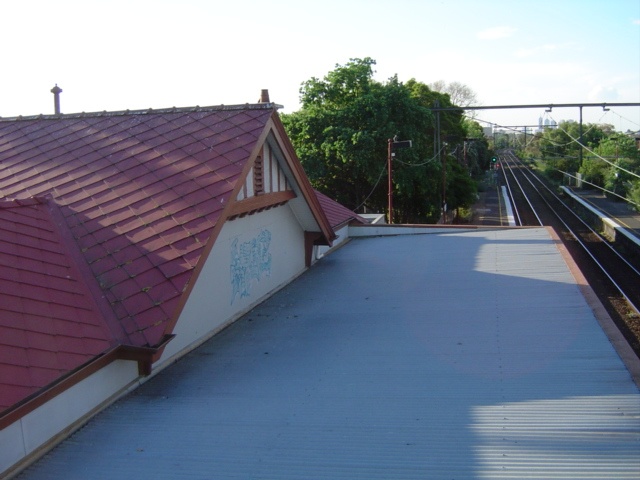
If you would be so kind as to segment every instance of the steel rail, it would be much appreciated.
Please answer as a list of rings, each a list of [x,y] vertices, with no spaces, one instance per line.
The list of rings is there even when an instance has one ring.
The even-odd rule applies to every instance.
[[[630,297],[590,250],[580,237],[565,221],[553,206],[549,202],[532,181],[531,178],[535,179],[542,187],[574,217],[602,242],[615,256],[630,268],[634,274],[640,277],[640,272],[609,244],[609,242],[596,232],[581,218],[541,180],[532,172],[525,169],[523,175],[537,193],[553,214],[559,220],[570,235],[574,238],[595,264],[609,280],[615,288],[624,298],[632,309],[640,314],[640,308],[633,301]],[[515,155],[511,154],[515,158],[514,163],[518,163],[522,164]]]
[[[522,226],[522,221],[520,217],[519,210],[517,207],[515,199],[508,179],[503,166],[501,169],[504,177],[508,194],[512,204],[512,210],[516,216],[518,225]],[[514,175],[513,177],[517,183],[517,178],[516,180]]]
[[[522,221],[520,217],[519,210],[514,196],[508,179],[503,166],[501,169],[503,174],[509,198],[512,204],[512,211],[513,211],[517,221],[517,225],[522,226]]]
[[[640,277],[640,271],[615,249],[604,236],[595,230],[578,215],[571,208],[534,174],[528,170],[526,168],[524,176],[531,184],[531,181],[528,177],[528,175],[537,181],[543,188],[547,190],[550,195],[558,202],[572,215],[594,235],[616,256],[631,269],[634,273]],[[520,163],[516,156],[515,158],[515,162]]]
[[[529,198],[526,194],[520,183],[507,160],[505,163],[509,172],[515,181],[522,195],[529,206],[540,226],[543,226],[543,223],[535,209],[532,204]],[[510,186],[506,173],[504,173],[505,182],[507,183],[507,187],[509,191],[509,195],[513,198]],[[521,226],[522,224],[519,213],[517,213],[518,219]],[[515,200],[514,202],[514,211],[518,211],[515,205]],[[510,152],[508,155],[512,155]]]

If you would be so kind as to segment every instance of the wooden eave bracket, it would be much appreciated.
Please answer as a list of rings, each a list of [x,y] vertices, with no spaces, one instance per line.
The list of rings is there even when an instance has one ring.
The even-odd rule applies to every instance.
[[[155,347],[139,347],[132,345],[121,345],[116,349],[115,356],[121,360],[133,360],[134,362],[138,362],[138,374],[144,377],[151,375],[151,366],[155,361],[159,359],[168,343],[176,336],[172,334],[170,335],[165,335]]]
[[[156,346],[152,347],[144,347],[125,345],[120,345],[116,350],[116,358],[126,360],[138,361],[138,373],[142,376],[146,376],[151,375],[152,365],[162,354],[166,345],[176,336],[173,334],[166,334]]]
[[[322,232],[314,232],[304,231],[305,247],[305,264],[308,268],[311,264],[313,253],[313,247],[318,245],[331,246],[331,242],[327,240]]]
[[[292,199],[296,198],[296,194],[291,189],[286,191],[261,194],[235,202],[231,207],[229,214],[229,219],[240,217],[278,206],[282,205]]]

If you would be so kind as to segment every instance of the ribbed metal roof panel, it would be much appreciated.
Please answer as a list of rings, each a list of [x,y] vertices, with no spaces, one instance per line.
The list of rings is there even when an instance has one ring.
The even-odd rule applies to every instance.
[[[640,395],[630,375],[600,327],[546,229],[507,229],[354,240],[316,264],[311,270],[211,340],[93,419],[90,423],[25,472],[23,479],[88,478],[415,479],[541,478],[546,479],[623,479],[640,478]]]

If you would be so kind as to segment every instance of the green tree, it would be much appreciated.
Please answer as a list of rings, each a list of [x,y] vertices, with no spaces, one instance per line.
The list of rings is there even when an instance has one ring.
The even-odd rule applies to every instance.
[[[484,171],[490,168],[490,160],[489,145],[484,133],[482,126],[476,121],[467,118],[463,120],[462,125],[465,131],[466,140],[464,146],[464,155],[463,162],[474,177],[478,177],[482,175]]]
[[[610,131],[610,126],[590,124],[583,125],[581,135],[579,123],[574,121],[561,121],[557,128],[546,128],[541,136],[536,136],[536,142],[543,159],[547,160],[547,175],[558,180],[562,179],[562,171],[572,174],[580,171],[587,181],[602,182],[603,172],[595,165],[589,163],[588,151],[583,147],[587,147],[591,150],[595,149]],[[581,165],[581,156],[584,160]]]
[[[355,210],[366,208],[373,211],[386,211],[388,197],[387,186],[387,148],[389,139],[412,140],[413,148],[397,151],[393,161],[394,205],[394,220],[407,222],[434,221],[439,217],[440,205],[441,165],[436,161],[433,149],[434,128],[433,101],[437,98],[444,105],[451,105],[447,96],[429,90],[426,86],[413,81],[403,85],[395,76],[383,83],[372,80],[375,61],[369,58],[351,60],[345,65],[338,65],[322,79],[312,78],[303,83],[300,90],[301,110],[282,116],[283,123],[314,187],[348,207]],[[441,115],[441,134],[464,139],[464,131],[460,125],[460,111]]]
[[[562,171],[570,173],[574,173],[578,171],[580,167],[579,154],[579,144],[572,139],[579,137],[579,126],[576,122],[571,121],[567,122],[560,122],[558,128],[549,128],[545,129],[539,141],[539,146],[543,159],[547,160],[548,169],[546,171],[549,176],[557,180],[561,180],[563,176]]]
[[[613,165],[619,162],[628,163],[631,170],[637,168],[640,157],[634,141],[631,137],[625,135],[617,134],[614,132],[600,139],[598,145],[592,149],[595,154],[589,154],[585,156],[580,170],[585,180],[600,187],[604,187],[607,183],[611,186],[616,185],[617,189],[623,191],[627,189],[623,184],[617,185],[617,183],[627,181],[627,175],[615,177],[616,169]],[[606,125],[601,131],[605,134],[607,134],[608,129]]]
[[[633,182],[637,180],[640,172],[640,164],[637,160],[633,160],[628,158],[620,158],[615,161],[613,166],[607,170],[604,187],[607,195],[614,199],[626,198],[633,187]]]
[[[636,211],[640,213],[640,179],[633,179],[630,183],[627,193],[627,198],[631,203]]]

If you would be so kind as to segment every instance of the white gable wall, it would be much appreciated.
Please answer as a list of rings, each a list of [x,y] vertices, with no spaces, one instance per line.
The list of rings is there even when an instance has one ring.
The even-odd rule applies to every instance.
[[[252,308],[276,290],[287,284],[305,270],[304,232],[288,204],[252,215],[226,222],[204,266],[173,332],[176,336],[166,347],[161,360],[154,366],[156,370],[171,359],[196,346]]]
[[[281,167],[280,162],[281,154],[276,151],[267,141],[262,147],[262,154],[263,170],[262,174],[263,178],[263,193],[272,193],[293,190],[291,186],[285,172]],[[244,185],[239,191],[236,199],[241,200],[255,196],[254,187],[254,179],[255,169],[253,166],[247,175]]]
[[[185,306],[173,332],[177,336],[167,345],[161,359],[154,365],[154,374],[235,320],[282,287],[289,283],[305,270],[305,251],[304,230],[289,204],[226,222],[221,231]],[[151,377],[139,378],[136,361],[116,360],[4,429],[0,430],[0,474],[41,449],[49,448],[98,410]]]

